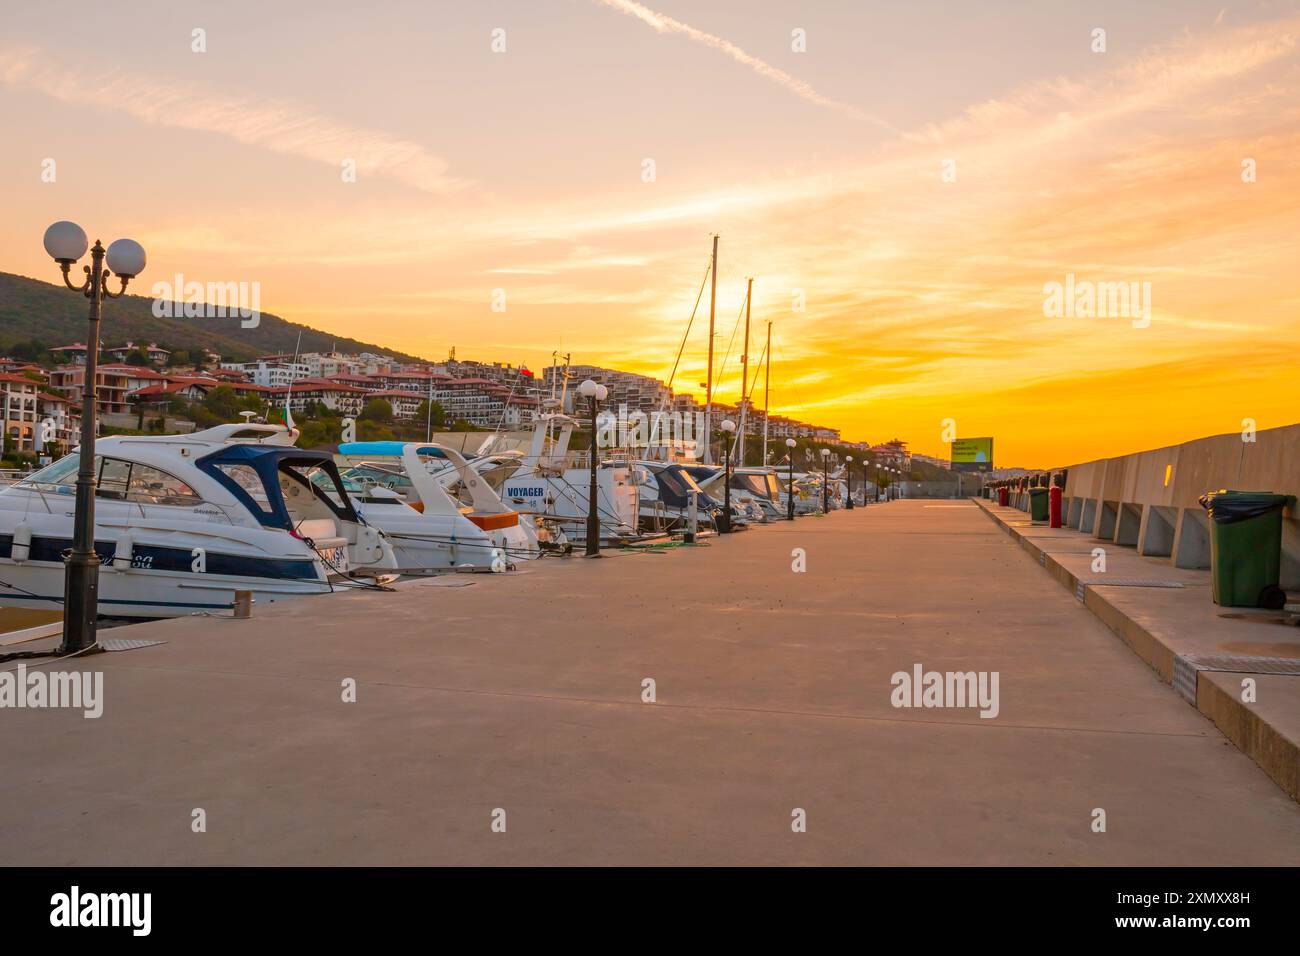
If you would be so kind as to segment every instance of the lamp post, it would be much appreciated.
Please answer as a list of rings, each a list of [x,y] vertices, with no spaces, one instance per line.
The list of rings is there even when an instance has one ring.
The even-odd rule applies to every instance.
[[[98,239],[91,249],[91,264],[82,268],[87,278],[78,286],[69,280],[70,267],[87,252],[87,235],[81,227],[69,221],[58,221],[46,230],[43,241],[45,250],[60,266],[65,286],[89,299],[87,358],[83,378],[81,434],[78,476],[76,480],[73,545],[66,560],[63,643],[59,649],[64,655],[85,650],[96,642],[97,590],[100,561],[94,546],[96,402],[96,378],[102,299],[122,296],[129,281],[143,271],[147,257],[142,246],[131,239],[117,239],[105,250]],[[107,281],[115,272],[120,282],[119,290],[111,292]]]
[[[853,456],[846,456],[846,470],[847,492],[846,510],[852,510],[854,506],[852,486],[852,474]]]
[[[791,438],[787,438],[786,443],[788,450],[787,458],[789,470],[789,482],[787,508],[787,518],[791,521],[795,521],[795,505],[794,496],[795,492],[794,483],[794,465],[793,456],[796,445],[795,439]]]
[[[591,434],[590,443],[590,481],[585,556],[591,558],[600,557],[600,527],[598,511],[598,476],[597,405],[607,397],[608,391],[605,386],[589,379],[583,381],[578,388],[579,394],[589,400]]]
[[[823,447],[820,451],[823,467],[823,514],[829,514],[829,481],[828,472],[830,449]]]
[[[722,520],[722,526],[718,528],[720,533],[728,533],[732,530],[731,525],[730,494],[730,436],[736,431],[736,424],[728,418],[719,423],[724,436],[722,440],[724,460],[724,504]]]

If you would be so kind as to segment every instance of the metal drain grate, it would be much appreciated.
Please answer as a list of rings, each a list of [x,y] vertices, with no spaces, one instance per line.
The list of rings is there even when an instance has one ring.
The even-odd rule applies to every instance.
[[[1288,658],[1242,656],[1231,655],[1196,655],[1185,658],[1200,670],[1240,673],[1257,673],[1290,676],[1300,676],[1300,659]]]
[[[99,646],[105,651],[111,652],[128,650],[164,644],[168,642],[159,640],[138,640],[115,638],[111,638],[99,641]]]
[[[1181,588],[1185,587],[1184,583],[1175,581],[1165,581],[1131,578],[1115,577],[1117,578],[1101,578],[1081,579],[1080,584],[1091,586],[1145,587],[1162,588]]]
[[[1200,671],[1271,674],[1286,676],[1300,676],[1300,659],[1269,657],[1226,655],[1191,655],[1174,657],[1173,686],[1188,701],[1195,704],[1198,675]]]
[[[1084,602],[1086,588],[1090,586],[1172,588],[1182,588],[1186,586],[1182,582],[1162,581],[1116,577],[1110,578],[1077,579],[1075,595],[1080,602]]]

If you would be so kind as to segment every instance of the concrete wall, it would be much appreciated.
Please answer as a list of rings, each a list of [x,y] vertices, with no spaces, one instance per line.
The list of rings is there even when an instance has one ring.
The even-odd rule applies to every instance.
[[[1300,424],[1259,431],[1253,441],[1245,441],[1240,433],[1220,435],[1118,457],[1070,465],[1064,495],[1066,524],[1098,539],[1136,548],[1142,554],[1162,558],[1180,567],[1209,568],[1208,521],[1198,499],[1204,492],[1222,489],[1271,492],[1300,496]],[[1281,585],[1286,590],[1300,589],[1300,514],[1294,506],[1284,512]]]
[[[958,497],[958,482],[930,481],[919,481],[903,480],[898,483],[903,498],[941,498],[952,499]],[[977,479],[963,481],[963,491],[969,495],[977,494],[979,485]]]

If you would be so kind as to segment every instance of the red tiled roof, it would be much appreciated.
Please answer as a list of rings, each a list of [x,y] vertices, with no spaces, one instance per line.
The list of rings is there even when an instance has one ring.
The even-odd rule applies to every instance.
[[[166,377],[168,382],[175,383],[196,384],[215,387],[223,383],[219,383],[216,379],[203,375],[172,375]]]
[[[399,389],[388,389],[368,392],[368,396],[381,398],[390,396],[394,397],[412,399],[423,400],[425,397],[423,393]]]
[[[98,370],[125,374],[133,377],[151,379],[160,379],[165,378],[164,374],[151,369],[117,363],[100,366]]]
[[[32,380],[24,376],[11,373],[0,373],[0,381],[16,383],[39,387],[41,383]]]
[[[304,378],[295,380],[292,387],[294,391],[334,391],[346,393],[368,394],[367,390],[323,379]],[[267,388],[269,392],[279,395],[289,392],[289,386],[275,386]]]
[[[195,385],[205,386],[210,383],[187,381],[154,384],[129,393],[130,396],[145,398],[149,397],[175,394]]]
[[[349,382],[376,383],[376,377],[364,375],[344,373],[328,377],[328,380],[345,384]]]

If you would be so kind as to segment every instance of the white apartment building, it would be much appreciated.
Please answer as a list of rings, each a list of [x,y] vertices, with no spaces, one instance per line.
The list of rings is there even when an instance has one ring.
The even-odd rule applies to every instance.
[[[583,414],[578,407],[576,386],[587,378],[607,387],[609,394],[605,404],[615,410],[625,405],[629,414],[637,410],[647,414],[658,411],[674,409],[676,404],[671,391],[664,382],[648,376],[588,365],[572,365],[568,367],[569,378],[565,414]],[[543,382],[549,394],[551,382],[555,381],[558,395],[560,382],[555,377],[564,373],[564,367],[550,366],[543,371]]]
[[[279,388],[300,380],[314,377],[308,365],[302,362],[281,362],[263,358],[251,363],[222,362],[220,368],[241,372],[254,384],[266,387]]]
[[[303,379],[294,382],[291,390],[288,386],[269,388],[266,394],[271,404],[278,408],[283,408],[287,395],[289,407],[293,411],[301,412],[310,404],[319,403],[330,409],[343,415],[355,416],[360,414],[366,400],[374,394],[360,388],[317,379]]]
[[[527,424],[538,405],[536,396],[520,394],[509,387],[484,379],[437,379],[434,386],[434,399],[444,408],[449,425],[460,418],[476,426],[494,428],[501,426],[512,428]]]
[[[361,364],[357,357],[332,351],[322,353],[314,352],[302,353],[298,358],[298,363],[308,369],[308,376],[314,378],[333,378],[340,375],[354,374]]]
[[[372,399],[382,399],[389,402],[393,411],[393,419],[401,421],[414,420],[421,405],[425,400],[425,395],[413,391],[398,389],[388,389],[376,391],[368,391],[365,397],[366,402]]]

